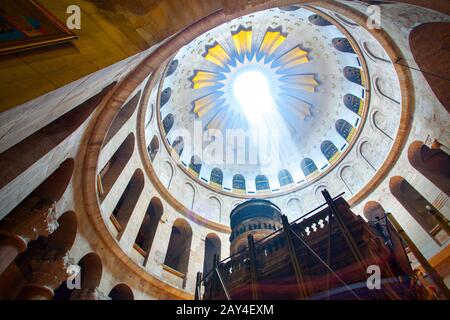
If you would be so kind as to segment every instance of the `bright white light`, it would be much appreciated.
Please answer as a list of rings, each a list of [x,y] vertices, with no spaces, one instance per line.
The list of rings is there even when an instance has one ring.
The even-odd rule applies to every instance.
[[[264,74],[258,71],[248,71],[238,75],[233,84],[233,92],[236,99],[240,104],[249,120],[254,120],[259,119],[266,113],[270,112],[274,105],[273,99],[271,95],[268,81]]]

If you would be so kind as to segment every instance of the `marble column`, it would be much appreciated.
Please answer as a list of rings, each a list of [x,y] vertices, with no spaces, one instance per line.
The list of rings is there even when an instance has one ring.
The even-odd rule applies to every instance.
[[[29,242],[36,239],[40,236],[48,237],[58,226],[55,208],[55,203],[41,205],[38,198],[32,198],[26,202],[21,208],[13,212],[0,222],[0,274],[13,262],[19,253],[25,251]]]

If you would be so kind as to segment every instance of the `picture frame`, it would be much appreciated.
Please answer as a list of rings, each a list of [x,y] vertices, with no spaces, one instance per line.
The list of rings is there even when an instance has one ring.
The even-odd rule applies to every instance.
[[[44,46],[48,46],[65,42],[77,38],[76,34],[60,21],[36,0],[16,0],[12,1],[5,1],[0,4],[0,55],[18,52]]]

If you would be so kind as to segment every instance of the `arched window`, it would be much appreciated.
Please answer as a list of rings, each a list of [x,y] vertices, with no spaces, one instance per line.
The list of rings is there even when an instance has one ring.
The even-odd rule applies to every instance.
[[[191,228],[189,224],[186,220],[182,219],[177,219],[173,224],[168,247],[165,259],[164,264],[172,269],[173,269],[186,275],[188,268],[190,254],[190,250],[192,237],[192,232]]]
[[[343,99],[344,103],[345,106],[356,114],[360,116],[362,116],[363,108],[364,108],[364,104],[363,100],[352,94],[346,94]]]
[[[104,166],[99,173],[98,180],[98,187],[99,197],[102,202],[105,199],[112,187],[130,159],[133,153],[135,144],[135,137],[133,133],[130,133],[110,159]]]
[[[315,178],[318,174],[318,169],[316,165],[312,159],[308,158],[304,158],[301,162],[301,168],[303,173],[307,179],[308,180]]]
[[[244,176],[239,174],[237,174],[233,176],[232,187],[233,192],[240,194],[245,194],[246,190],[246,184]]]
[[[183,137],[179,136],[173,141],[172,145],[172,149],[173,147],[174,152],[180,156],[183,151],[184,147],[184,141]]]
[[[196,177],[198,177],[202,166],[201,161],[201,159],[197,156],[193,155],[195,156],[192,156],[189,164],[189,171]]]
[[[268,179],[265,175],[257,175],[255,179],[256,190],[259,191],[266,190],[270,190],[270,187]]]
[[[439,224],[437,219],[432,214],[442,214],[430,203],[407,181],[403,177],[395,176],[390,179],[389,184],[390,191],[394,196],[409,213],[419,224],[440,246],[443,243],[437,239],[442,237],[441,230],[444,234],[445,232]],[[446,238],[448,239],[448,234]]]
[[[171,96],[171,88],[169,87],[165,89],[161,92],[160,99],[160,108],[162,108],[169,100]]]
[[[327,140],[325,140],[321,145],[321,151],[322,153],[326,158],[330,164],[334,163],[338,158],[340,153],[336,147],[331,141]]]
[[[223,175],[222,170],[221,170],[218,168],[214,168],[211,172],[209,184],[213,186],[221,189],[222,188],[223,180]]]
[[[336,131],[348,142],[350,142],[353,138],[356,132],[356,130],[350,123],[343,119],[338,119],[335,124]]]
[[[348,39],[344,38],[334,38],[332,41],[332,46],[333,44],[334,48],[341,52],[350,53],[356,54],[352,47]]]
[[[148,255],[151,249],[152,245],[157,229],[160,220],[163,213],[163,207],[161,201],[157,197],[153,197],[148,206],[142,222],[138,233],[135,240],[135,244],[139,247],[146,256]]]
[[[102,262],[99,256],[96,253],[92,252],[87,254],[78,262],[78,266],[80,266],[81,282],[81,289],[74,289],[71,296],[71,300],[96,300],[95,292],[100,283],[102,275]]]
[[[347,66],[345,66],[343,71],[345,78],[350,81],[359,85],[364,86],[364,82],[361,69],[353,67]]]
[[[280,170],[278,174],[278,178],[280,185],[281,186],[285,186],[293,183],[294,182],[292,177],[289,171],[285,169],[281,170]]]
[[[177,68],[179,63],[180,62],[176,59],[175,59],[171,61],[168,66],[166,73],[166,77],[167,77],[173,74]]]
[[[148,147],[148,151],[151,161],[153,161],[157,154],[159,150],[159,140],[157,136],[158,135],[154,135]]]
[[[134,300],[134,295],[131,289],[128,285],[122,283],[117,285],[112,289],[108,295],[111,299],[112,300]]]
[[[203,275],[205,275],[213,268],[214,256],[216,256],[218,262],[219,260],[220,262],[221,254],[221,243],[220,238],[215,234],[212,233],[208,234],[205,240],[205,251],[204,258],[203,271]]]
[[[128,223],[136,205],[142,191],[144,187],[144,177],[141,169],[137,169],[134,173],[122,194],[113,211],[111,217],[110,217],[114,225],[119,232],[117,238],[120,239]]]
[[[409,146],[408,153],[408,159],[412,166],[450,197],[450,156],[440,149],[431,149],[420,141],[415,141]]]
[[[166,135],[169,132],[173,126],[174,122],[174,118],[173,114],[169,113],[163,120],[163,128]]]
[[[122,127],[131,117],[134,113],[136,109],[141,95],[141,91],[139,91],[123,106],[121,108],[116,115],[113,120],[109,128],[104,141],[102,147],[106,146],[109,141],[113,138]]]
[[[313,25],[320,26],[330,26],[331,24],[329,21],[317,14],[313,14],[308,17],[309,23],[310,21]]]

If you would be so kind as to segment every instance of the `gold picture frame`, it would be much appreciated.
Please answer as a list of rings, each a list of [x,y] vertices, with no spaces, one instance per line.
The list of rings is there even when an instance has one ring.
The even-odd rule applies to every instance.
[[[13,1],[5,1],[0,3],[0,55],[2,55],[45,46],[66,42],[76,38],[76,34],[68,28],[36,0],[15,0]]]

